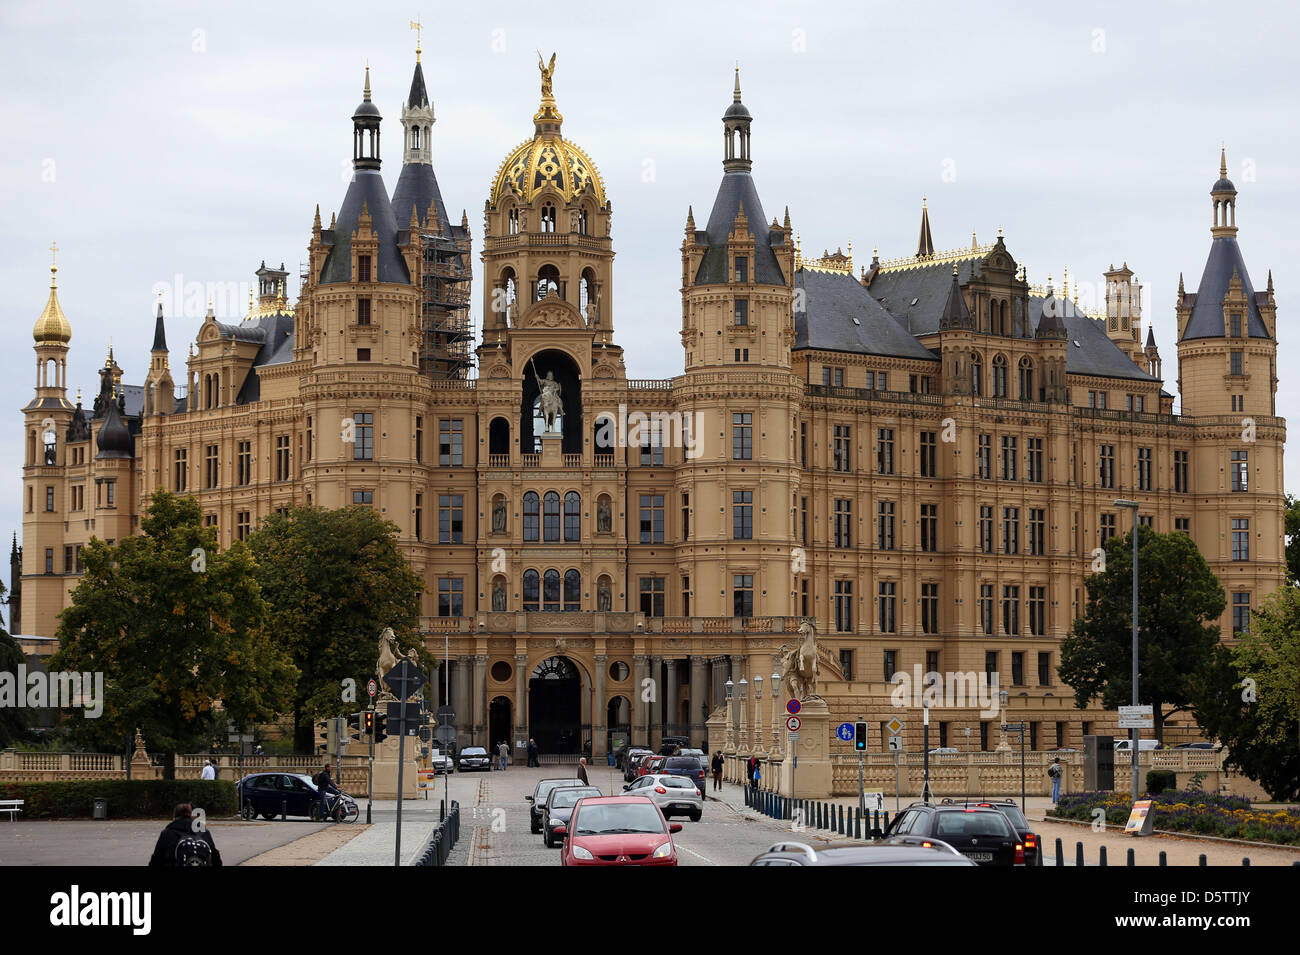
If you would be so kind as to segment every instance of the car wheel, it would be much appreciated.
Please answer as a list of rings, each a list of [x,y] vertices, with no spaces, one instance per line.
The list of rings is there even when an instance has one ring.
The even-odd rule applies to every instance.
[[[530,821],[530,829],[531,833],[535,834],[541,831],[539,826],[534,822]]]
[[[272,821],[276,818],[276,813],[270,812],[263,812],[262,815],[265,820]]]
[[[246,803],[242,809],[240,815],[244,820],[249,821],[256,819],[258,813],[251,803]]]
[[[549,830],[545,830],[543,833],[544,838],[543,839],[545,847],[549,849],[554,847]]]
[[[695,812],[690,815],[691,821],[697,823],[701,821],[702,816],[702,812]]]

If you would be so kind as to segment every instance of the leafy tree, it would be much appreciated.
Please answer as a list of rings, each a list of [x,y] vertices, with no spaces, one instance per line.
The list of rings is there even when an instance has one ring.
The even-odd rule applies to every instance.
[[[1287,570],[1287,582],[1292,585],[1300,584],[1300,500],[1288,494],[1284,499],[1285,511],[1285,546]]]
[[[28,727],[27,717],[29,712],[26,708],[4,707],[0,709],[0,748],[8,746],[25,735]],[[17,675],[19,666],[25,662],[25,656],[16,640],[0,625],[0,672],[9,672]],[[7,588],[0,582],[0,598],[4,597]]]
[[[1219,635],[1217,620],[1226,606],[1225,593],[1189,535],[1178,532],[1162,535],[1145,526],[1139,528],[1139,700],[1153,706],[1155,736],[1162,741],[1164,718],[1190,706],[1194,679],[1208,670]],[[1085,615],[1074,622],[1072,634],[1062,642],[1060,676],[1075,692],[1076,705],[1081,709],[1098,696],[1108,710],[1131,703],[1132,534],[1106,541],[1104,570],[1085,579],[1088,595]]]
[[[99,719],[76,718],[73,735],[106,748],[116,748],[139,727],[152,747],[172,754],[210,743],[213,728],[228,719],[240,726],[271,720],[290,705],[296,672],[285,652],[273,644],[267,630],[268,613],[250,551],[237,541],[228,551],[218,552],[214,528],[202,526],[199,505],[194,499],[157,491],[141,524],[142,534],[126,538],[114,547],[94,537],[82,552],[86,570],[59,622],[60,651],[50,661],[50,668],[104,673],[104,712]]]
[[[382,519],[372,507],[355,506],[334,510],[310,505],[268,517],[248,541],[258,563],[263,592],[271,608],[271,627],[281,645],[287,648],[301,675],[293,703],[296,748],[301,752],[312,751],[314,720],[356,711],[358,703],[344,701],[340,682],[352,678],[364,700],[364,683],[374,670],[378,637],[385,627],[391,627],[402,644],[417,645],[413,637],[418,620],[422,584],[397,545],[397,525]]]

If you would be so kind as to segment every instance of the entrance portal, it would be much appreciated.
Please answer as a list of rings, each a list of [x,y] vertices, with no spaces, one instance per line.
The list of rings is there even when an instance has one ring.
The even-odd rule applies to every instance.
[[[566,657],[554,656],[542,661],[534,670],[529,683],[529,719],[530,735],[535,741],[541,753],[561,754],[578,753],[583,745],[581,721],[581,676],[576,666]]]
[[[513,736],[511,720],[512,705],[509,699],[501,695],[489,701],[489,733],[485,746],[495,760],[497,756],[497,745],[504,740],[513,753]]]

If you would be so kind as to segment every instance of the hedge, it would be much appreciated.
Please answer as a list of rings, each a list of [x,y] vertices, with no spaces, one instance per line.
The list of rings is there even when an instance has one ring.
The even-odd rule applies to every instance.
[[[63,782],[0,782],[0,799],[25,799],[19,818],[46,819],[92,818],[94,798],[107,799],[109,819],[145,818],[170,819],[177,804],[188,803],[203,809],[210,816],[234,816],[238,806],[235,783],[227,780],[112,780],[96,781],[79,780]]]

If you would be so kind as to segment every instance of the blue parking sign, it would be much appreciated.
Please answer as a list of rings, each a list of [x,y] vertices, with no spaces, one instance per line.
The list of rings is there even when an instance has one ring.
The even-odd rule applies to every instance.
[[[853,723],[846,723],[839,724],[837,731],[837,737],[841,740],[846,742],[853,741],[855,737],[855,727]]]

